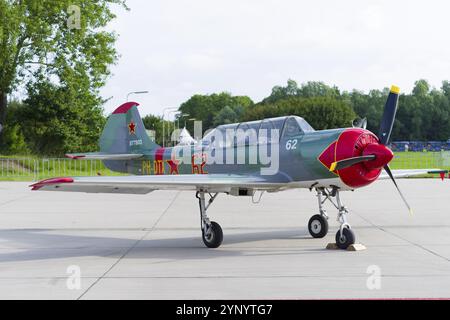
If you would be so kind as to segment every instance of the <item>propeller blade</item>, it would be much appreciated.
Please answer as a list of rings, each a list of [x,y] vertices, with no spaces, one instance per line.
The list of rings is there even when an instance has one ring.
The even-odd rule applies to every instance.
[[[362,162],[373,160],[377,157],[374,155],[368,155],[366,156],[362,156],[349,158],[332,163],[329,170],[331,171],[340,170]]]
[[[384,167],[385,171],[386,171],[393,182],[399,193],[403,201],[407,207],[411,215],[413,214],[413,210],[412,209],[405,198],[397,184],[395,179],[389,166],[387,165],[385,166]]]
[[[378,136],[381,144],[386,145],[388,144],[391,134],[394,122],[398,104],[399,96],[400,89],[396,86],[392,86],[385,106],[383,116],[382,116],[380,128]]]

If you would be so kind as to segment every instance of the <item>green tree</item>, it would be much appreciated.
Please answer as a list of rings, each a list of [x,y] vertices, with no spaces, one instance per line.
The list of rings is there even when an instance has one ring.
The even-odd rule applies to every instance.
[[[430,87],[430,86],[426,80],[422,79],[419,80],[415,82],[415,86],[413,89],[413,90],[412,94],[416,96],[420,96],[424,97],[425,96],[429,93]]]
[[[340,93],[339,89],[335,86],[331,87],[322,82],[312,81],[310,81],[302,85],[301,87],[298,91],[297,95],[301,97],[329,97],[338,98],[340,97]]]
[[[238,116],[234,110],[230,107],[226,106],[214,117],[213,121],[213,125],[216,126],[223,124],[227,124],[234,123],[238,121]]]
[[[287,99],[279,101],[273,104],[260,104],[251,109],[247,110],[242,119],[244,121],[258,120],[266,118],[291,115],[296,115],[302,117],[312,125],[316,130],[320,130],[341,127],[347,127],[351,126],[352,120],[357,116],[349,104],[341,100],[329,97],[316,97],[310,98],[292,97]]]
[[[144,125],[146,129],[155,131],[155,142],[160,145],[163,145],[163,141],[167,145],[171,140],[171,134],[174,128],[174,123],[170,121],[164,120],[161,117],[153,115],[148,115],[142,118]]]
[[[354,111],[359,117],[363,118],[367,118],[367,129],[377,134],[380,126],[381,119],[386,101],[390,89],[386,88],[383,90],[372,90],[367,94],[357,90],[353,90],[350,96],[350,102]],[[396,123],[393,129],[398,129],[398,124]]]
[[[98,94],[98,89],[104,85],[106,78],[109,74],[109,66],[116,61],[117,55],[114,46],[116,35],[112,32],[105,31],[104,27],[115,17],[110,8],[111,4],[118,4],[125,7],[124,0],[103,0],[99,1],[83,0],[26,0],[22,1],[0,0],[0,124],[4,124],[6,119],[7,95],[14,91],[19,85],[23,86],[44,81],[51,79],[65,86],[74,86],[83,87],[93,94]]]
[[[213,127],[215,122],[215,117],[227,106],[231,108],[235,111],[242,107],[243,110],[253,106],[253,102],[249,97],[243,96],[233,96],[229,93],[223,92],[223,93],[207,95],[195,95],[181,105],[179,111],[183,114],[189,114],[188,118],[194,118],[198,121],[202,121],[204,131]],[[188,121],[187,126],[189,131],[193,133],[193,121]],[[186,120],[183,117],[182,120]]]
[[[322,82],[312,81],[307,82],[303,84],[299,87],[296,81],[289,79],[285,87],[279,86],[273,87],[271,95],[263,100],[262,103],[274,103],[281,100],[284,100],[290,97],[303,97],[307,98],[316,97],[331,97],[338,98],[340,97],[340,93],[339,89],[335,86],[331,87]]]
[[[57,86],[49,82],[41,82],[28,88],[28,97],[24,102],[23,106],[16,111],[16,121],[20,121],[20,126],[30,151],[35,154],[51,156],[62,156],[68,152],[85,152],[98,150],[98,140],[105,124],[102,108],[97,106],[101,103],[96,96],[86,92],[76,90],[72,87]]]
[[[7,119],[6,123],[3,127],[3,138],[0,142],[0,154],[5,155],[9,155],[18,154],[23,155],[29,152],[20,124],[20,119],[17,118],[17,111],[24,106],[20,101],[15,100],[10,102],[8,108],[6,117]]]

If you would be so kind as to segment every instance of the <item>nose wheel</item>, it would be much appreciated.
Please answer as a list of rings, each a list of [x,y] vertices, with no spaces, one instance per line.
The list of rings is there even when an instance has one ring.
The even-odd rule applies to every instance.
[[[328,222],[326,218],[322,215],[315,215],[309,220],[308,224],[308,228],[310,235],[314,238],[321,238],[325,237],[328,233]]]
[[[344,227],[341,233],[341,229],[337,232],[335,237],[336,241],[336,245],[341,249],[342,249],[346,250],[349,246],[355,243],[355,235],[353,231],[347,227]]]
[[[336,245],[341,249],[346,249],[351,245],[355,243],[355,235],[347,221],[348,209],[342,204],[339,193],[338,187],[334,187],[330,190],[323,188],[316,188],[320,214],[314,216],[309,220],[308,227],[309,232],[313,238],[322,238],[326,236],[328,232],[328,217],[323,205],[327,200],[335,206],[338,211],[338,221],[340,224],[340,228],[336,235]]]

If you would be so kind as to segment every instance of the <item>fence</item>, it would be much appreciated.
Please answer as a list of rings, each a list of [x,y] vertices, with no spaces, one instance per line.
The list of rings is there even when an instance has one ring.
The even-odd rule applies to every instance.
[[[80,159],[80,160],[52,158],[48,159],[28,158],[15,159],[5,158],[0,158],[0,180],[13,180],[34,181],[53,177],[70,176],[91,176],[102,175],[104,176],[119,175],[106,168],[100,160],[92,160]],[[450,170],[450,151],[442,151],[438,152],[395,152],[395,156],[390,165],[392,169],[443,169]]]
[[[0,158],[0,180],[12,180],[35,181],[52,177],[69,176],[85,176],[108,175],[118,175],[106,168],[100,160],[77,160],[62,158],[50,158],[46,159],[26,158],[13,159],[7,158]]]
[[[394,152],[394,158],[390,165],[394,169],[446,169],[446,170],[450,169],[450,151],[440,151],[438,152]]]

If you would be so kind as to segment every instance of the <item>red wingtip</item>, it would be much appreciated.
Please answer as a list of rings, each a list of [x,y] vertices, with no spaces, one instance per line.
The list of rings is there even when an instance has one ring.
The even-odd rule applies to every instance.
[[[135,106],[139,106],[139,103],[135,102],[127,102],[118,107],[113,113],[114,114],[124,114],[128,112],[131,108]]]
[[[53,178],[40,181],[30,186],[32,189],[32,191],[34,191],[38,190],[47,185],[59,184],[66,183],[72,183],[74,182],[73,178],[65,177],[61,178]]]
[[[67,158],[76,160],[79,159],[86,157],[85,155],[76,155],[66,154],[65,157]]]

